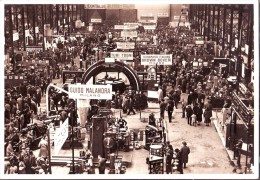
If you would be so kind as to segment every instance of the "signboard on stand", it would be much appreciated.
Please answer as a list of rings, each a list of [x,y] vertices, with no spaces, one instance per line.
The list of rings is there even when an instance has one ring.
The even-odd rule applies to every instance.
[[[141,65],[157,65],[155,64],[160,65],[172,65],[172,55],[170,54],[160,55],[162,54],[151,54],[143,55],[142,53],[141,58]]]
[[[62,147],[64,143],[68,137],[68,117],[56,132],[54,136],[54,149],[55,155],[57,155]]]
[[[77,84],[69,84],[68,89],[69,94],[69,98],[76,99],[112,99],[112,85],[95,85]]]

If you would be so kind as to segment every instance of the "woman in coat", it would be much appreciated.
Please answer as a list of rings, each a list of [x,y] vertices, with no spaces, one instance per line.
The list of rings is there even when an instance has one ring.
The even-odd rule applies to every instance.
[[[206,108],[204,112],[204,115],[206,126],[209,126],[209,123],[211,123],[211,119],[210,119],[212,116],[212,111],[208,108]]]
[[[48,155],[48,145],[47,138],[48,137],[44,136],[39,143],[38,147],[40,147],[39,156],[37,157],[47,157]]]
[[[196,113],[198,125],[200,125],[201,121],[202,123],[202,118],[203,112],[202,105],[199,105],[198,108],[197,115]]]

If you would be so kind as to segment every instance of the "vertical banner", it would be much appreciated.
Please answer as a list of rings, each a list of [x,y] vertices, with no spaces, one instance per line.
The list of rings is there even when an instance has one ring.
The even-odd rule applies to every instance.
[[[57,155],[62,147],[64,143],[68,137],[68,117],[56,132],[54,136],[54,151],[55,155]]]

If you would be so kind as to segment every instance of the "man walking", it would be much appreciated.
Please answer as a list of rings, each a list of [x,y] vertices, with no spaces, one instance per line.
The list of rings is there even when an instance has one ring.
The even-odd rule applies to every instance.
[[[188,156],[190,152],[190,148],[188,147],[186,142],[185,141],[182,143],[183,145],[180,151],[181,156],[184,169],[185,167],[186,169],[186,163],[188,163]]]
[[[191,107],[191,105],[188,105],[186,109],[186,114],[187,120],[189,125],[191,125],[191,119],[192,121],[191,117],[193,113],[193,111]]]
[[[167,110],[168,112],[169,123],[173,122],[172,121],[172,115],[174,107],[173,103],[169,103],[168,106]]]
[[[166,109],[167,104],[163,101],[165,100],[163,99],[160,104],[160,118],[164,119],[164,113]]]

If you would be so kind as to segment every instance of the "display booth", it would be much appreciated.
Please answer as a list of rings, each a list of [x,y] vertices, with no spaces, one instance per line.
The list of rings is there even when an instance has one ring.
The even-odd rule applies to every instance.
[[[149,160],[149,174],[163,174],[164,172],[164,164],[163,149],[163,145],[161,144],[152,144],[154,145],[150,145]]]

